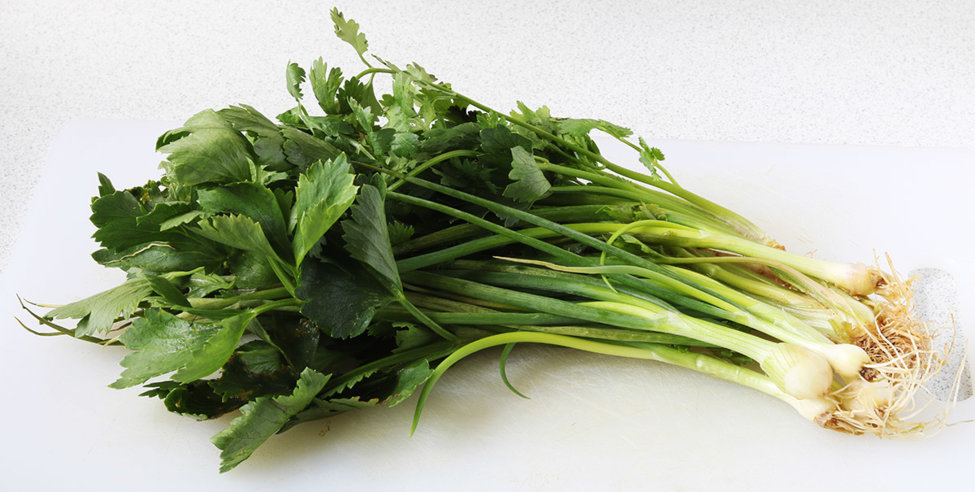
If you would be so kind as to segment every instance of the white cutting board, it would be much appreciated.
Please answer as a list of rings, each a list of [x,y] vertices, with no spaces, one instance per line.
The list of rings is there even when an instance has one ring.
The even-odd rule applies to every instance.
[[[460,364],[443,378],[430,399],[416,436],[408,436],[414,398],[393,409],[372,409],[298,427],[267,442],[252,458],[229,474],[217,475],[218,451],[207,441],[230,420],[199,422],[167,413],[159,400],[136,397],[138,389],[119,391],[105,387],[117,377],[122,351],[59,338],[38,338],[20,329],[10,318],[21,315],[13,293],[37,302],[63,303],[111,286],[122,279],[120,272],[102,268],[87,256],[95,249],[87,204],[97,187],[96,170],[109,175],[118,188],[135,186],[158,174],[154,138],[177,122],[84,121],[67,126],[55,143],[0,286],[0,318],[6,331],[0,350],[0,369],[5,381],[0,416],[4,443],[0,448],[0,488],[8,490],[77,488],[160,490],[198,490],[440,489],[604,490],[609,489],[746,489],[751,490],[887,488],[904,489],[971,483],[975,452],[975,424],[954,426],[926,441],[884,441],[870,437],[853,437],[816,428],[779,401],[736,385],[657,364],[576,353],[561,349],[518,346],[509,361],[509,378],[530,400],[522,400],[505,389],[497,375],[496,352],[481,354]],[[681,142],[653,142],[667,154],[666,165],[684,186],[750,217],[793,251],[830,258],[871,262],[874,254],[890,253],[902,273],[931,266],[951,273],[956,286],[940,286],[933,298],[953,306],[960,326],[975,316],[972,215],[975,154],[962,150]],[[954,419],[975,418],[973,399],[960,404]],[[606,149],[619,162],[636,163],[634,156]]]

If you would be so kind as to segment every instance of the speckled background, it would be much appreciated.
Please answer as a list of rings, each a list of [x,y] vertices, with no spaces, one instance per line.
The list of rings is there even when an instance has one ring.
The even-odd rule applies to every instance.
[[[358,67],[352,51],[333,38],[327,11],[334,4],[362,23],[373,51],[393,61],[420,60],[425,67],[492,106],[511,107],[516,96],[530,104],[548,104],[564,115],[590,115],[621,122],[649,138],[725,141],[793,142],[975,148],[975,2],[964,0],[933,2],[895,1],[851,2],[661,2],[430,1],[385,3],[361,2],[170,1],[164,4],[140,2],[22,1],[0,1],[0,171],[0,269],[8,256],[50,142],[65,122],[78,119],[181,120],[201,109],[242,102],[271,110],[289,106],[283,75],[287,60],[307,63],[319,56],[349,67]]]

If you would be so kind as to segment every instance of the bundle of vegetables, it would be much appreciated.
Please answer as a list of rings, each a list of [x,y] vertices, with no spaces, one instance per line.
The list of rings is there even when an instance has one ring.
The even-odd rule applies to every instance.
[[[532,343],[669,363],[738,383],[781,399],[817,425],[846,432],[900,435],[922,432],[927,424],[904,417],[921,382],[941,366],[929,332],[910,314],[911,286],[894,275],[860,264],[835,263],[789,253],[748,220],[683,188],[661,165],[664,155],[622,127],[601,120],[555,118],[546,107],[501,113],[455,91],[413,63],[403,68],[374,56],[375,66],[366,59],[367,42],[355,23],[333,10],[336,34],[354,47],[367,68],[350,79],[318,59],[307,73],[294,63],[287,66],[287,88],[298,104],[272,121],[248,105],[202,111],[158,139],[157,150],[167,155],[162,179],[120,191],[103,175],[91,207],[99,263],[128,272],[124,284],[34,317],[54,332],[97,344],[122,344],[128,351],[115,389],[144,385],[144,395],[163,399],[169,411],[207,419],[240,409],[240,415],[212,440],[222,451],[222,472],[235,467],[272,435],[300,423],[363,407],[400,404],[422,385],[416,416],[437,380],[456,361],[485,348],[502,346],[501,367],[515,343]],[[638,173],[605,159],[590,135],[597,130],[631,148],[648,172]],[[391,93],[375,96],[375,77],[391,77]],[[74,329],[57,324],[56,319],[78,319]],[[309,84],[315,101],[302,97]]]

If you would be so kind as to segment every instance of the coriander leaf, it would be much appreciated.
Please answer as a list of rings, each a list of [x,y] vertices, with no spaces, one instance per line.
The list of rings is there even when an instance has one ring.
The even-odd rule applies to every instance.
[[[343,14],[336,9],[338,8],[333,8],[330,13],[335,27],[335,33],[338,38],[352,45],[360,57],[368,50],[368,43],[364,34],[359,33],[359,24],[352,19],[346,20]]]
[[[161,239],[156,226],[146,224],[140,226],[137,219],[146,214],[145,208],[129,191],[116,191],[99,198],[92,202],[90,221],[98,228],[92,237],[103,246],[114,250],[123,249],[151,240]]]
[[[340,104],[340,113],[345,114],[349,114],[353,112],[349,101],[352,100],[364,108],[369,108],[373,115],[381,114],[383,112],[382,107],[376,97],[372,83],[364,83],[353,77],[346,80],[342,87],[337,94],[337,98]]]
[[[363,107],[357,100],[349,98],[348,102],[349,106],[352,111],[361,130],[368,134],[373,133],[373,124],[376,118],[372,108],[368,106]]]
[[[388,290],[367,272],[364,267],[352,262],[341,267],[333,263],[307,259],[302,263],[300,279],[295,292],[297,298],[306,301],[300,308],[302,314],[314,322],[322,332],[334,338],[347,338],[359,335],[365,331],[377,311],[395,300]]]
[[[336,93],[341,86],[343,80],[341,68],[335,67],[328,71],[327,64],[323,62],[322,58],[319,58],[313,62],[309,77],[313,91],[320,106],[327,114],[334,114],[339,112],[340,106],[336,97]]]
[[[296,200],[289,222],[295,230],[292,246],[296,264],[300,265],[305,256],[350,206],[355,198],[357,187],[353,184],[354,175],[344,153],[335,158],[326,162],[320,161],[310,166],[298,179],[296,190]]]
[[[390,243],[394,246],[407,241],[414,235],[414,229],[412,225],[401,222],[397,220],[394,220],[388,224],[389,238],[390,236]]]
[[[479,142],[479,133],[481,129],[477,123],[463,123],[447,128],[434,128],[423,132],[419,150],[426,154],[435,155],[443,153],[447,151],[461,149],[475,149]]]
[[[217,332],[216,326],[192,324],[162,310],[149,309],[144,317],[133,320],[132,326],[118,338],[131,351],[120,363],[125,369],[118,380],[109,385],[114,388],[124,388],[140,384],[153,377],[168,373],[181,368],[192,360],[194,350]]]
[[[103,174],[99,172],[97,174],[99,181],[98,192],[99,198],[113,193],[116,191],[109,178]]]
[[[665,159],[664,154],[657,148],[648,146],[644,139],[639,137],[640,155],[639,161],[644,164],[650,171],[653,177],[658,177],[657,164]]]
[[[289,62],[286,71],[286,78],[288,86],[288,92],[297,100],[302,99],[303,95],[300,86],[305,81],[305,71],[297,63]]]
[[[204,297],[215,291],[230,289],[234,287],[234,283],[232,279],[230,280],[226,279],[222,276],[210,273],[196,272],[189,277],[188,282],[188,291],[186,295],[189,297]]]
[[[504,196],[523,203],[530,203],[543,197],[547,194],[551,186],[537,165],[532,154],[521,147],[516,147],[511,149],[512,160],[511,164],[512,168],[508,176],[515,181],[506,187],[503,193]]]
[[[396,132],[393,128],[386,128],[374,131],[370,129],[367,133],[369,142],[372,148],[373,155],[386,155],[390,152]]]
[[[427,360],[419,360],[396,372],[396,381],[395,385],[389,392],[383,403],[384,404],[391,407],[396,405],[410,397],[416,389],[427,381],[433,372]]]
[[[173,178],[182,185],[192,186],[208,182],[226,183],[246,180],[250,175],[249,162],[253,161],[249,142],[214,110],[204,110],[190,118],[178,132],[185,134],[182,138],[171,140],[156,149],[160,152],[168,154],[168,168]]]
[[[259,252],[245,251],[241,251],[240,253],[231,257],[228,261],[228,267],[234,279],[234,285],[238,288],[244,289],[265,287],[277,282],[277,277],[275,272],[271,267],[266,256]]]
[[[257,183],[239,183],[211,189],[199,189],[198,194],[198,200],[201,208],[205,211],[211,213],[226,213],[237,214],[251,218],[259,224],[264,234],[275,248],[279,251],[290,251],[287,226],[278,201],[273,192],[265,186]]]
[[[556,119],[557,125],[561,133],[576,137],[585,137],[594,129],[598,129],[612,136],[619,138],[624,138],[632,134],[631,130],[600,119]]]
[[[176,306],[191,307],[191,305],[181,290],[169,280],[160,276],[146,274],[145,277],[153,291],[160,296],[167,302]]]
[[[203,212],[199,210],[191,210],[184,213],[170,217],[159,224],[160,231],[166,231],[187,223],[191,223],[203,215]]]
[[[220,473],[228,471],[247,459],[257,447],[278,431],[294,416],[306,408],[315,396],[325,385],[330,377],[306,368],[301,374],[292,394],[272,398],[262,397],[241,407],[241,415],[233,420],[228,427],[213,437],[212,441],[217,448],[222,449]]]
[[[284,149],[288,161],[297,166],[303,168],[319,160],[324,161],[335,158],[343,152],[329,142],[323,140],[315,137],[295,128],[287,127],[282,127],[281,132],[285,139]]]
[[[120,250],[100,249],[92,253],[92,259],[105,266],[121,268],[126,271],[137,269],[144,271],[160,273],[164,272],[187,271],[200,267],[208,269],[218,268],[224,262],[226,255],[217,245],[204,239],[193,236],[184,236],[165,241],[156,241],[139,244]]]
[[[355,203],[351,208],[351,217],[342,222],[346,249],[352,257],[367,265],[377,276],[384,283],[394,292],[402,292],[402,287],[389,239],[388,227],[384,207],[384,191],[371,184],[363,185]]]
[[[236,130],[250,134],[253,140],[252,144],[253,150],[257,157],[258,163],[267,166],[272,170],[278,171],[285,170],[291,167],[286,160],[283,151],[284,139],[278,127],[273,122],[249,105],[242,104],[217,111]]]
[[[320,332],[313,322],[306,318],[295,313],[265,313],[260,320],[265,334],[273,345],[280,350],[286,359],[296,371],[311,365],[317,354],[320,337]]]
[[[397,352],[419,347],[440,339],[425,327],[413,323],[403,322],[397,322],[392,325],[397,328],[395,334],[396,348],[393,352]]]
[[[481,148],[484,153],[480,160],[489,166],[508,169],[512,160],[512,154],[511,149],[518,147],[531,151],[532,147],[531,141],[524,137],[513,133],[506,127],[501,126],[495,126],[497,127],[485,128],[480,131],[481,143]]]
[[[44,317],[48,319],[61,319],[65,318],[78,319],[86,318],[85,323],[79,323],[76,336],[85,336],[97,333],[107,333],[111,328],[115,320],[120,317],[125,318],[132,314],[141,302],[152,293],[152,288],[145,277],[136,277],[128,280],[120,285],[75,302],[58,307],[50,311]]]
[[[215,392],[206,381],[197,381],[187,384],[182,384],[175,381],[165,381],[146,385],[145,387],[150,389],[138,396],[157,397],[163,399],[167,409],[171,412],[200,419],[212,419],[234,410],[245,404],[246,400],[226,397]]]
[[[203,236],[209,239],[235,248],[260,254],[270,259],[277,259],[282,262],[268,240],[259,223],[248,217],[241,215],[218,215],[201,222],[199,232]]]
[[[215,372],[223,366],[232,355],[240,340],[246,327],[254,318],[254,314],[250,311],[246,311],[237,315],[220,320],[218,329],[209,337],[193,349],[189,359],[185,363],[172,377],[176,381],[187,383],[203,378]]]
[[[400,157],[408,158],[412,158],[415,154],[419,146],[419,139],[416,134],[409,132],[401,132],[394,135],[391,145],[391,149],[394,154]]]

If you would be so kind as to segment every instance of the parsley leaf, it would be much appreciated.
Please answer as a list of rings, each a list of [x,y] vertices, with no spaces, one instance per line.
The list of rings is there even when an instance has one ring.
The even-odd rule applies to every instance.
[[[333,22],[335,26],[335,33],[338,38],[352,45],[360,57],[365,62],[363,55],[368,50],[368,43],[364,34],[359,33],[359,24],[350,19],[346,20],[343,14],[336,9],[338,8],[333,8],[330,13]]]
[[[217,448],[221,449],[221,473],[229,471],[248,458],[258,446],[280,430],[294,416],[306,408],[318,392],[325,386],[329,377],[307,367],[301,374],[292,394],[274,397],[261,397],[241,407],[241,415],[233,420],[228,427],[213,437],[212,441]]]
[[[551,186],[537,165],[532,154],[519,146],[511,149],[512,161],[509,177],[515,181],[505,188],[503,195],[516,201],[530,203],[543,197],[547,194]]]
[[[355,198],[357,188],[353,183],[354,176],[345,155],[341,155],[335,159],[324,162],[320,161],[310,166],[297,180],[295,206],[291,209],[290,227],[296,229],[292,246],[296,264],[300,265],[305,256],[350,206]]]
[[[149,282],[145,277],[139,276],[128,280],[122,284],[89,297],[69,304],[58,307],[48,312],[45,317],[49,319],[61,319],[65,318],[80,319],[75,336],[85,336],[97,333],[107,333],[111,328],[115,320],[120,317],[125,318],[131,315],[142,301],[153,292]]]
[[[254,159],[248,141],[214,110],[204,110],[190,118],[178,132],[184,135],[157,148],[159,152],[169,154],[167,168],[176,181],[184,185],[191,186],[209,182],[227,183],[247,180],[250,176],[250,162]]]

